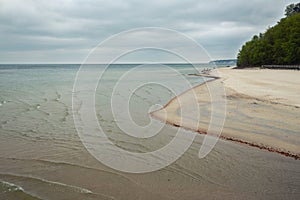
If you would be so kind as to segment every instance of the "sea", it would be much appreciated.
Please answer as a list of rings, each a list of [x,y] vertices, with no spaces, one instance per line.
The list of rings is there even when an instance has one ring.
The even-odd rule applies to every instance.
[[[212,79],[194,75],[207,70],[225,66],[218,66],[210,64],[151,64],[114,64],[110,65],[50,64],[0,64],[0,199],[72,199],[122,199],[126,200],[143,199],[245,199],[300,199],[300,169],[298,160],[249,146],[220,139],[211,152],[206,157],[199,159],[198,153],[205,136],[164,123],[151,117],[150,112],[161,108],[177,95],[193,87]],[[105,133],[109,142],[108,147],[100,158],[94,155],[92,149],[83,140],[79,120],[84,116],[78,111],[82,106],[78,95],[87,91],[93,91],[92,105],[94,112],[84,113],[95,117],[103,133]],[[142,157],[135,159],[134,155],[157,151],[170,143],[176,137],[182,145],[192,138],[192,142],[184,152],[178,152],[182,148],[175,145],[167,156],[150,155],[151,161],[156,160],[155,169],[149,168],[142,172],[137,170],[146,166],[152,166],[149,160]],[[118,148],[133,153],[131,158],[138,164],[128,167],[121,153],[114,150]],[[105,156],[113,163],[119,163],[117,167],[101,160]],[[186,135],[181,138],[177,136],[179,128]],[[96,140],[93,135],[89,136],[92,140]],[[80,73],[84,74],[79,81]],[[157,131],[154,127],[160,127]],[[155,129],[155,133],[150,132]]]

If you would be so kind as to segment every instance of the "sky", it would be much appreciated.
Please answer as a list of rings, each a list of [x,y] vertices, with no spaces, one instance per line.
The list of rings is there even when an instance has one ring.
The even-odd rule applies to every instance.
[[[204,48],[211,59],[227,59],[236,58],[238,52],[245,41],[251,39],[253,35],[265,31],[268,27],[276,24],[284,15],[285,6],[298,1],[286,0],[181,0],[152,0],[148,1],[136,0],[114,0],[110,1],[92,0],[0,0],[0,63],[82,63],[97,45],[113,35],[132,29],[147,27],[158,27],[178,31],[194,40]],[[150,51],[140,53],[132,54],[122,61],[127,62],[137,62],[141,60],[147,60],[149,56],[162,62],[174,62],[170,56]],[[158,43],[172,43],[174,48],[181,48],[182,43],[174,38],[166,36],[157,38]],[[113,54],[120,48],[116,45],[109,48],[109,53]],[[147,36],[152,37],[146,34],[141,37],[133,38],[130,42],[137,40],[147,40]],[[101,56],[105,56],[108,50],[104,50]],[[198,62],[205,62],[201,58]]]

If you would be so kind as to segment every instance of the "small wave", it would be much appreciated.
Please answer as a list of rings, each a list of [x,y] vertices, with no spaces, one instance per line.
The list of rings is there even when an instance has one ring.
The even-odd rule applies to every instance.
[[[29,181],[33,183],[40,185],[38,186],[45,185],[42,187],[47,187],[51,186],[52,187],[52,191],[54,191],[58,190],[58,187],[64,188],[68,190],[68,192],[70,192],[74,194],[74,192],[83,194],[84,195],[91,195],[94,197],[103,197],[100,199],[116,199],[112,196],[111,196],[99,193],[95,193],[85,188],[79,187],[80,186],[71,185],[59,182],[47,180],[45,179],[33,176],[30,176],[12,173],[4,173],[0,172],[0,176],[5,177],[17,179],[21,179],[23,181]],[[40,199],[28,193],[20,190],[23,194],[28,196],[29,195],[33,200]],[[21,198],[24,199],[28,199],[26,198]]]
[[[104,169],[96,168],[84,165],[81,165],[77,163],[72,163],[68,162],[51,160],[37,159],[29,159],[10,157],[0,157],[2,159],[15,160],[27,162],[36,162],[43,163],[49,165],[61,167],[63,166],[74,167],[80,168],[88,170],[93,170],[98,172],[110,174],[112,176],[117,176],[120,178],[122,178],[136,185],[140,185],[138,183],[129,177],[117,172],[113,171],[109,171]]]
[[[4,100],[0,102],[0,106],[1,106],[7,103],[8,102]]]
[[[46,180],[44,179],[38,179],[38,180],[52,184],[57,185],[63,186],[64,187],[68,187],[74,189],[76,191],[81,192],[79,193],[93,194],[93,192],[87,189],[80,187],[72,185],[65,184],[60,182]]]
[[[6,199],[20,199],[35,200],[39,200],[41,199],[27,192],[20,186],[10,182],[5,181],[1,180],[3,181],[0,181],[0,197]]]
[[[55,185],[64,187],[72,189],[74,191],[76,191],[82,193],[89,194],[93,194],[93,192],[87,189],[80,187],[63,183],[54,181],[47,180],[45,179],[32,176],[26,176],[18,174],[10,173],[0,173],[3,176],[7,176],[19,178],[26,179],[34,181],[39,181],[37,182],[45,183],[51,185]],[[12,186],[10,187],[15,187],[20,190],[23,191],[25,190],[22,187],[15,185],[11,183],[8,183]],[[2,181],[1,182],[7,183],[9,182]]]
[[[5,189],[1,191],[3,192],[1,193],[16,191],[20,191],[24,192],[24,189],[22,187],[9,182],[4,181],[0,181],[0,183],[2,187],[2,189]]]
[[[56,98],[55,100],[58,101],[61,99],[61,94],[57,93],[59,92],[57,91],[55,92],[57,97]]]

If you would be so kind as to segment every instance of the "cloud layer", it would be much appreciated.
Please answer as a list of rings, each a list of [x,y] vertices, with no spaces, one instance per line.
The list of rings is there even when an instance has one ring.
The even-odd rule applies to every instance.
[[[274,0],[254,0],[250,1],[240,0],[233,0],[229,1],[223,0],[190,0],[186,1],[172,0],[163,1],[153,0],[149,1],[129,0],[125,1],[117,0],[112,1],[92,0],[53,0],[49,1],[37,0],[0,0],[0,63],[21,63],[26,62],[35,63],[60,63],[64,62],[73,63],[78,63],[82,62],[90,50],[103,40],[112,35],[129,29],[143,27],[162,27],[176,30],[188,35],[204,46],[210,55],[214,59],[235,57],[241,45],[253,35],[263,31],[269,26],[273,25],[283,17],[285,6],[295,1],[289,0],[283,0],[274,2]]]

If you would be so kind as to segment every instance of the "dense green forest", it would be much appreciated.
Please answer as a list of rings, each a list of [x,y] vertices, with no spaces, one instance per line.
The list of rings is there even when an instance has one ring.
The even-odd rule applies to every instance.
[[[237,66],[241,68],[244,67],[257,67],[263,65],[270,65],[274,64],[279,65],[287,65],[300,64],[300,3],[289,5],[286,9],[286,17],[281,19],[274,27],[268,28],[266,32],[258,35],[253,36],[252,40],[247,42],[242,47],[238,55],[237,60]]]

